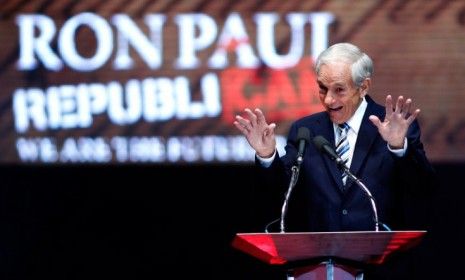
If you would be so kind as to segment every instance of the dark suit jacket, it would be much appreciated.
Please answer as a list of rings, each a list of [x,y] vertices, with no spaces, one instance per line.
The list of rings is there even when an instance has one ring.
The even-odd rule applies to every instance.
[[[368,105],[358,135],[350,170],[357,177],[368,187],[376,202],[379,221],[386,224],[394,230],[407,229],[421,229],[422,224],[416,221],[415,213],[418,209],[413,201],[420,200],[429,188],[434,172],[426,157],[420,138],[420,128],[416,120],[410,127],[408,133],[408,148],[405,157],[398,157],[388,150],[387,145],[369,119],[369,115],[375,115],[384,120],[385,108],[366,95]],[[358,185],[349,181],[345,191],[342,190],[341,172],[327,156],[320,153],[313,144],[309,143],[306,148],[297,183],[290,197],[286,219],[286,231],[354,231],[375,229],[372,207],[368,198]],[[291,174],[290,169],[295,163],[297,151],[297,132],[300,127],[307,127],[311,133],[311,137],[318,135],[325,137],[329,142],[334,143],[334,135],[333,126],[326,112],[321,112],[299,119],[293,123],[289,132],[285,155],[281,157],[277,156],[269,168],[259,168],[264,180],[278,189],[282,195],[287,191]]]

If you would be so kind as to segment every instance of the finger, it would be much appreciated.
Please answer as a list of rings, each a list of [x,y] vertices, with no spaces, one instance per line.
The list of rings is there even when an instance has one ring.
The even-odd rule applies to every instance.
[[[248,130],[242,125],[237,121],[234,121],[233,123],[239,131],[245,135],[248,133]]]
[[[386,100],[386,105],[385,103],[386,111],[386,116],[388,119],[392,115],[393,111],[392,96],[391,95],[387,95]]]
[[[399,96],[396,103],[396,107],[394,111],[394,112],[398,114],[402,112],[404,101],[404,100],[403,96]]]
[[[236,115],[236,120],[240,126],[241,125],[244,129],[248,129],[251,128],[250,122],[249,120],[242,117],[238,115]]]
[[[255,111],[255,113],[257,117],[257,123],[260,124],[266,124],[266,120],[264,115],[262,111],[258,108],[256,108]]]
[[[412,101],[409,97],[405,102],[402,112],[402,115],[405,116],[409,114],[410,114],[410,112],[412,104]]]
[[[274,123],[270,123],[272,124],[268,125],[267,131],[267,135],[269,136],[273,136],[274,135],[274,131],[276,127],[276,124]]]
[[[250,120],[249,123],[250,124],[254,127],[257,122],[257,116],[248,108],[246,108],[245,111],[247,114]]]
[[[407,122],[410,124],[416,119],[420,112],[420,109],[416,109],[407,119]]]
[[[378,117],[374,115],[370,115],[369,118],[369,119],[378,129],[381,125],[381,122],[379,118]]]

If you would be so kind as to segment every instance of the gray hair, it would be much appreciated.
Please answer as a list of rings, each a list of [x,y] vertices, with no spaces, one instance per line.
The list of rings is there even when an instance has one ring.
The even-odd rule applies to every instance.
[[[338,43],[331,46],[322,52],[318,57],[315,63],[315,70],[318,75],[322,65],[327,64],[334,62],[345,62],[351,65],[351,73],[353,82],[357,86],[361,86],[364,80],[371,77],[373,73],[373,61],[368,55],[363,52],[356,46],[352,44],[348,43]]]

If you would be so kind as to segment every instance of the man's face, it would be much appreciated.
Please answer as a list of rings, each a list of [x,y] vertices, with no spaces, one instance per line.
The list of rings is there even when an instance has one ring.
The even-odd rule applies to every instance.
[[[320,66],[320,71],[317,78],[317,82],[319,86],[319,95],[320,101],[328,113],[332,122],[338,124],[344,123],[352,117],[361,102],[366,90],[356,87],[352,80],[350,65],[343,62],[337,62],[335,63],[327,64]]]

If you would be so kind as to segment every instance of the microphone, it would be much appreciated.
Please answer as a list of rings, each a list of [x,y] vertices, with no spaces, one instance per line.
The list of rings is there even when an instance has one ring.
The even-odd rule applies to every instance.
[[[320,135],[313,137],[313,142],[317,149],[321,152],[327,155],[332,160],[336,162],[338,166],[343,165],[344,165],[343,161],[336,152],[335,150],[327,139]]]
[[[297,134],[298,146],[297,160],[297,164],[301,164],[303,160],[303,156],[305,151],[305,149],[307,142],[310,142],[310,132],[308,128],[304,127],[300,127],[298,130]]]
[[[286,192],[283,204],[281,209],[280,228],[280,232],[283,233],[285,232],[285,219],[287,212],[289,199],[293,189],[297,182],[299,175],[300,170],[300,166],[303,161],[303,157],[305,150],[306,143],[310,141],[310,132],[308,128],[304,127],[299,127],[297,134],[298,146],[298,150],[297,155],[296,164],[292,166],[291,170],[292,172],[287,192]]]
[[[327,155],[331,160],[335,161],[338,167],[353,181],[358,185],[367,196],[370,200],[372,208],[373,214],[373,218],[375,225],[375,231],[379,231],[379,226],[380,224],[384,227],[389,231],[391,230],[383,223],[379,222],[377,213],[377,209],[376,204],[374,198],[369,190],[356,176],[352,174],[347,166],[344,162],[338,155],[335,150],[332,146],[329,141],[322,136],[318,135],[313,138],[313,142],[317,149],[321,152]]]

